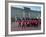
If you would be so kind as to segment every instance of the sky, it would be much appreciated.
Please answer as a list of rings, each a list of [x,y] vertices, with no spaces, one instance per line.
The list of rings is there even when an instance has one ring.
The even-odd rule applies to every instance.
[[[41,9],[41,7],[39,6],[13,6],[15,7],[24,9],[24,7],[27,7],[31,9],[31,10],[40,11]]]

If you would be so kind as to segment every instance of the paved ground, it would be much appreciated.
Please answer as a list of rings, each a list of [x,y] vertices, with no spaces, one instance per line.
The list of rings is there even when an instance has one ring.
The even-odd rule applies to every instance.
[[[15,22],[14,21],[11,25],[11,31],[21,31],[32,30],[39,30],[40,29],[40,25],[37,27],[25,27],[21,28],[23,27],[18,27],[18,24]]]

